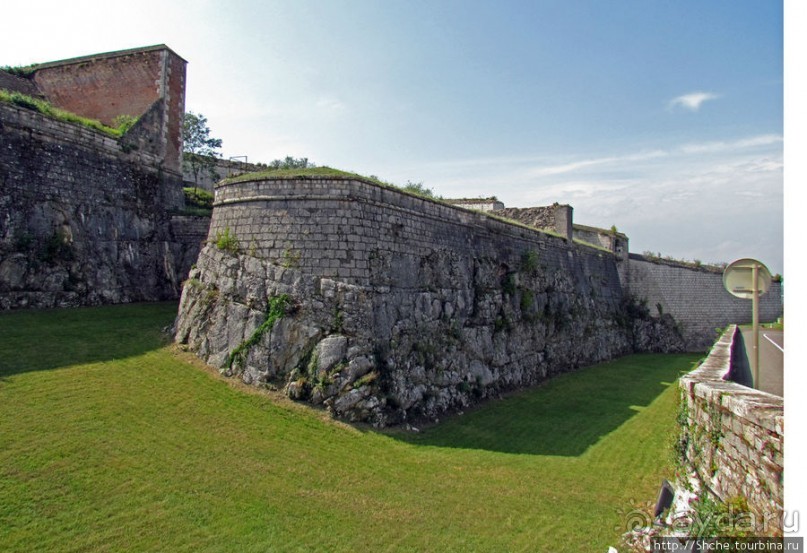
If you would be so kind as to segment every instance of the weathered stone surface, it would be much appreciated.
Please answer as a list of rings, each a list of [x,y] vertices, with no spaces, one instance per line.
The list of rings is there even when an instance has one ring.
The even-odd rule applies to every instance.
[[[735,335],[740,332],[733,324],[720,338],[699,368],[680,379],[681,403],[679,450],[686,465],[697,477],[704,489],[727,501],[739,496],[744,497],[759,523],[758,530],[762,530],[765,521],[764,534],[782,535],[783,493],[784,468],[782,460],[784,419],[782,398],[725,380],[730,373],[733,349],[737,346]]]
[[[649,258],[630,253],[628,279],[622,283],[636,299],[644,300],[653,314],[669,314],[679,323],[687,351],[707,351],[718,336],[719,330],[731,323],[736,324],[750,323],[752,314],[750,302],[733,296],[725,291],[722,279],[722,272],[713,268],[684,266],[677,262]],[[780,282],[773,282],[770,291],[760,298],[760,321],[771,322],[783,315],[782,287]]]
[[[270,382],[293,398],[324,405],[337,417],[383,425],[433,418],[511,389],[528,386],[559,373],[635,351],[676,350],[674,321],[655,321],[645,314],[638,323],[629,315],[612,254],[459,209],[399,193],[360,181],[304,179],[253,183],[240,187],[237,194],[229,185],[219,189],[209,239],[226,229],[244,245],[238,252],[224,252],[211,245],[204,248],[182,294],[176,337],[212,365],[226,365],[232,352],[260,326],[270,298],[287,295],[293,308],[252,346],[243,366],[225,366],[224,370],[252,383]],[[240,201],[238,194],[257,194],[260,199]]]
[[[181,283],[197,256],[210,219],[172,217],[169,210],[181,205],[181,182],[161,170],[159,160],[143,152],[127,152],[114,140],[94,131],[71,124],[53,120],[31,111],[0,103],[0,309],[24,307],[57,307],[171,299],[179,296]]]

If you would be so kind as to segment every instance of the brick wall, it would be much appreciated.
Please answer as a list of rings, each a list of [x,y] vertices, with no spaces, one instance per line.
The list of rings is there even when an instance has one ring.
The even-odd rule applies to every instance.
[[[38,65],[32,77],[32,81],[43,96],[56,106],[82,116],[99,120],[107,125],[113,126],[115,118],[120,115],[141,116],[159,104],[161,123],[157,129],[158,145],[156,149],[164,160],[164,168],[176,173],[181,173],[181,128],[184,109],[185,61],[165,46],[161,45],[46,63]]]
[[[783,466],[784,427],[783,400],[773,395],[724,380],[736,356],[736,342],[739,330],[733,325],[718,339],[702,366],[679,379],[682,402],[682,431],[680,445],[685,463],[707,490],[725,501],[738,496],[746,498],[755,518],[756,535],[781,535],[782,529],[784,471]]]
[[[631,254],[630,261],[628,289],[632,295],[638,299],[647,301],[648,308],[656,316],[659,303],[664,313],[670,313],[680,324],[689,349],[693,351],[706,351],[717,336],[716,328],[725,328],[729,323],[743,324],[751,322],[751,301],[737,298],[725,291],[722,281],[722,273],[704,268],[698,269],[661,261],[654,262],[635,254]],[[760,298],[760,320],[765,323],[774,321],[783,314],[781,283],[773,283],[769,292]]]

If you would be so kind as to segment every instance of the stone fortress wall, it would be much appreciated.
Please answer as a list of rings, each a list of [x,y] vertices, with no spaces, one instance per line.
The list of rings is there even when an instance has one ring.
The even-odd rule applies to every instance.
[[[4,306],[58,304],[64,300],[43,301],[53,284],[37,289],[37,262],[27,262],[24,272],[22,258],[31,255],[31,240],[41,245],[69,230],[59,230],[67,219],[85,221],[100,198],[93,198],[93,191],[123,185],[120,209],[131,210],[131,220],[149,212],[154,230],[144,234],[172,245],[175,259],[161,269],[173,284],[158,294],[128,293],[126,286],[115,284],[116,292],[81,295],[89,301],[131,301],[123,298],[167,297],[176,292],[175,281],[183,279],[205,234],[205,219],[187,220],[173,212],[183,205],[180,189],[181,121],[184,108],[185,61],[164,45],[159,45],[40,64],[21,76],[0,71],[0,87],[47,99],[62,108],[112,124],[118,114],[139,116],[135,126],[118,140],[75,125],[54,121],[11,106],[3,106],[2,138],[6,157],[0,172],[4,185],[2,201],[5,206],[25,205],[24,216],[10,212],[0,229],[3,239],[0,278],[0,294],[14,290],[17,300],[0,302]],[[659,305],[663,313],[673,315],[684,333],[687,350],[706,350],[718,328],[730,322],[747,322],[750,316],[746,303],[725,293],[719,276],[704,269],[628,255],[628,237],[621,233],[572,223],[572,206],[557,205],[532,208],[507,208],[494,198],[453,201],[474,210],[484,210],[575,240],[590,243],[614,253],[621,288],[645,303],[655,315]],[[762,319],[775,320],[782,312],[781,285],[777,283],[763,299]],[[258,165],[220,161],[217,167],[219,177],[258,169]],[[159,179],[150,200],[141,197],[124,183]],[[134,232],[135,240],[147,243],[142,230],[134,231],[131,223],[119,221],[130,228],[100,230],[119,237]],[[41,296],[31,303],[23,299],[25,288]],[[43,167],[38,167],[31,152],[42,154]],[[30,216],[33,204],[39,204],[40,216]],[[58,208],[62,195],[66,206],[80,204],[84,207]],[[113,260],[103,273],[115,274]],[[121,176],[129,171],[150,177]],[[74,159],[86,155],[89,162],[83,164]],[[21,220],[38,221],[31,229]],[[116,169],[105,168],[114,157]],[[66,280],[73,282],[82,277],[74,274]],[[288,255],[297,255],[291,247]]]
[[[436,417],[507,390],[534,384],[554,374],[635,351],[669,351],[683,348],[671,320],[628,317],[614,254],[473,211],[409,194],[354,177],[259,178],[218,184],[208,242],[182,293],[176,338],[208,362],[249,382],[283,388],[291,397],[325,405],[338,417],[382,425]],[[273,307],[281,297],[289,304],[281,318]],[[269,329],[265,322],[278,319]]]
[[[603,248],[615,254],[621,285],[627,294],[646,306],[654,316],[671,315],[678,324],[688,351],[707,351],[723,329],[730,323],[743,324],[751,323],[751,303],[728,294],[723,285],[721,268],[695,265],[678,261],[647,257],[629,252],[629,240],[626,235],[613,229],[603,229],[573,223],[571,206],[555,204],[551,206],[530,208],[508,208],[491,211],[496,214]],[[781,282],[773,282],[770,291],[760,298],[760,321],[773,322],[783,315],[783,291]]]
[[[184,206],[179,168],[180,128],[183,110],[185,62],[163,45],[43,64],[24,78],[0,71],[0,86],[45,99],[57,105],[112,124],[115,114],[140,116],[136,124],[119,139],[78,124],[60,121],[21,107],[0,102],[0,308],[69,306],[170,299],[179,296],[180,285],[197,256],[204,234],[192,235],[193,223],[173,214]]]
[[[737,298],[727,292],[723,286],[722,269],[710,267],[695,267],[634,254],[630,254],[627,288],[632,296],[644,301],[654,315],[665,313],[670,314],[678,322],[689,350],[706,352],[725,326],[731,324],[749,324],[753,321],[751,301]],[[782,282],[773,282],[769,291],[760,297],[760,322],[773,322],[783,315]]]
[[[201,170],[196,176],[190,168],[183,166],[183,174],[184,186],[189,187],[196,187],[207,191],[213,193],[217,182],[227,178],[237,176],[244,173],[258,172],[266,168],[259,165],[236,160],[229,160],[218,158],[214,158],[214,164],[210,171]]]
[[[495,197],[491,197],[489,198],[474,198],[452,199],[445,200],[446,202],[456,206],[485,212],[491,212],[504,209],[505,205]]]

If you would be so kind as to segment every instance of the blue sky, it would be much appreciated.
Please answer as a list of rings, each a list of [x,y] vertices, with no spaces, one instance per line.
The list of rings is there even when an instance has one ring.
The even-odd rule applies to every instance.
[[[266,0],[218,2],[54,2],[31,14],[29,6],[18,3],[3,7],[10,20],[36,21],[36,33],[29,24],[5,29],[0,38],[0,64],[16,65],[165,42],[189,61],[186,108],[206,115],[214,135],[223,139],[225,156],[248,155],[251,161],[267,161],[288,155],[308,157],[316,163],[378,176],[396,183],[421,182],[445,197],[497,196],[508,206],[524,207],[559,202],[573,205],[576,222],[603,227],[614,225],[631,237],[631,249],[711,262],[754,256],[766,262],[774,273],[783,273],[783,10],[780,2],[751,0],[645,1],[542,0],[528,1]]]

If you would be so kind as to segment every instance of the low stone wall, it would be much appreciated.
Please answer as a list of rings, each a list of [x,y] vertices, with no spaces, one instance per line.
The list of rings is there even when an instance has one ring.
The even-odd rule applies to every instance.
[[[210,217],[202,216],[174,215],[170,218],[171,241],[171,247],[178,277],[184,280],[197,260],[208,234],[210,223]]]
[[[732,325],[714,345],[708,357],[698,369],[682,377],[679,382],[681,393],[681,415],[679,421],[682,425],[679,446],[684,461],[707,490],[724,501],[740,496],[745,498],[754,516],[757,530],[770,534],[781,534],[783,509],[783,472],[784,418],[782,398],[725,380],[731,369],[733,353],[740,330]]]

